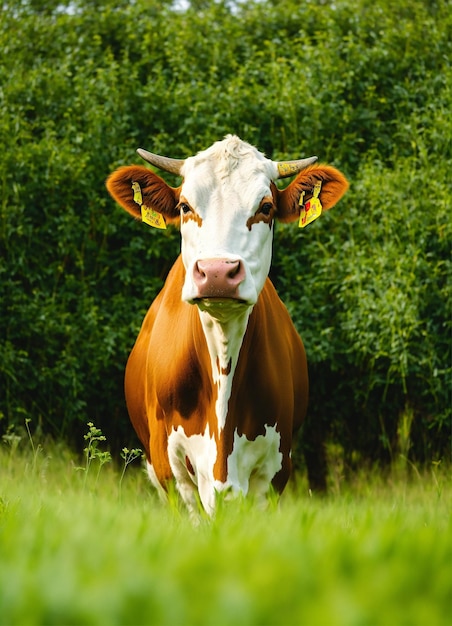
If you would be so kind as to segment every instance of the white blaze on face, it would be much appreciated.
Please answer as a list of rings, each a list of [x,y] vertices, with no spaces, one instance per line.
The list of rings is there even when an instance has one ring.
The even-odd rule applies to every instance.
[[[181,201],[186,203],[194,213],[187,219],[181,219],[182,258],[187,273],[181,299],[191,302],[196,298],[197,290],[193,277],[196,263],[205,259],[220,259],[239,260],[245,271],[245,277],[238,289],[238,297],[251,306],[255,303],[267,277],[271,262],[273,230],[268,223],[260,222],[248,227],[247,221],[254,216],[264,197],[271,198],[271,181],[277,177],[276,165],[251,146],[234,137],[230,137],[222,142],[218,142],[205,151],[186,160],[183,170],[184,180],[181,191]]]

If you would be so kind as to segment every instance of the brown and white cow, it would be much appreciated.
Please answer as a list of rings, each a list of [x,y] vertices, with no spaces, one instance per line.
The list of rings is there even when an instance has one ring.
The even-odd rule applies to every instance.
[[[316,195],[324,210],[331,208],[345,192],[349,184],[341,173],[329,165],[312,165],[317,157],[281,163],[273,161],[232,134],[184,162],[137,150],[143,158],[163,170],[179,174],[184,179],[180,187],[172,188],[148,168],[137,166],[121,167],[108,178],[107,187],[114,199],[133,216],[141,219],[143,206],[162,221],[181,225],[181,254],[170,271],[164,286],[147,313],[126,367],[125,390],[130,419],[145,449],[149,478],[163,497],[171,477],[190,511],[197,511],[198,496],[206,512],[213,513],[217,493],[228,491],[228,495],[253,493],[260,498],[273,486],[281,493],[290,475],[292,437],[304,419],[308,398],[307,362],[304,347],[284,306],[269,279],[274,221],[295,222]],[[278,190],[275,179],[298,174],[285,190]]]

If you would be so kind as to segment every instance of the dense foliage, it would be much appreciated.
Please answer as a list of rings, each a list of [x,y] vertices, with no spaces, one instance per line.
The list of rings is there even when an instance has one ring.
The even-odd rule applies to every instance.
[[[344,449],[347,466],[362,459],[387,460],[401,453],[417,460],[444,458],[450,452],[450,256],[451,228],[447,179],[451,161],[451,13],[446,0],[381,0],[202,2],[180,4],[159,0],[3,0],[0,24],[0,183],[1,187],[0,258],[0,430],[4,432],[29,417],[45,432],[68,438],[76,437],[89,419],[103,428],[110,440],[124,443],[130,432],[122,391],[123,368],[143,317],[179,250],[179,233],[174,229],[159,233],[133,221],[108,198],[103,182],[118,165],[140,161],[134,150],[139,146],[174,157],[187,157],[232,131],[275,158],[294,158],[314,154],[344,170],[352,185],[349,193],[335,209],[301,233],[295,226],[277,228],[272,276],[306,344],[311,371],[311,416],[321,438],[327,435]]]

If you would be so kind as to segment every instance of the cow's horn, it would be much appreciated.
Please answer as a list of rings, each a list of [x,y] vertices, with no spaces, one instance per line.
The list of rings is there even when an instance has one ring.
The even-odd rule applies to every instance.
[[[184,164],[184,160],[175,159],[154,154],[143,149],[139,148],[137,152],[143,159],[162,170],[175,174],[180,175],[181,169]]]
[[[278,174],[279,174],[278,178],[283,178],[294,175],[299,172],[303,169],[312,164],[317,160],[317,156],[314,156],[303,159],[289,161],[277,162]]]

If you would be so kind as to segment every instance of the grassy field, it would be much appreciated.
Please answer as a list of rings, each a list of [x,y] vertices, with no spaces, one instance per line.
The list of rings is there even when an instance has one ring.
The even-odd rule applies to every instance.
[[[435,467],[421,475],[414,472],[409,480],[362,475],[350,486],[337,481],[331,495],[324,499],[309,496],[302,478],[298,487],[292,486],[278,503],[271,501],[267,511],[256,510],[248,501],[223,504],[216,517],[194,526],[174,498],[168,507],[158,502],[139,467],[128,467],[121,484],[121,471],[110,463],[100,467],[95,458],[88,471],[75,469],[85,463],[75,459],[66,449],[54,444],[20,452],[0,443],[0,625],[68,624],[107,625],[121,624],[192,625],[304,625],[347,626],[450,625],[452,621],[452,562],[451,483],[447,470]]]

